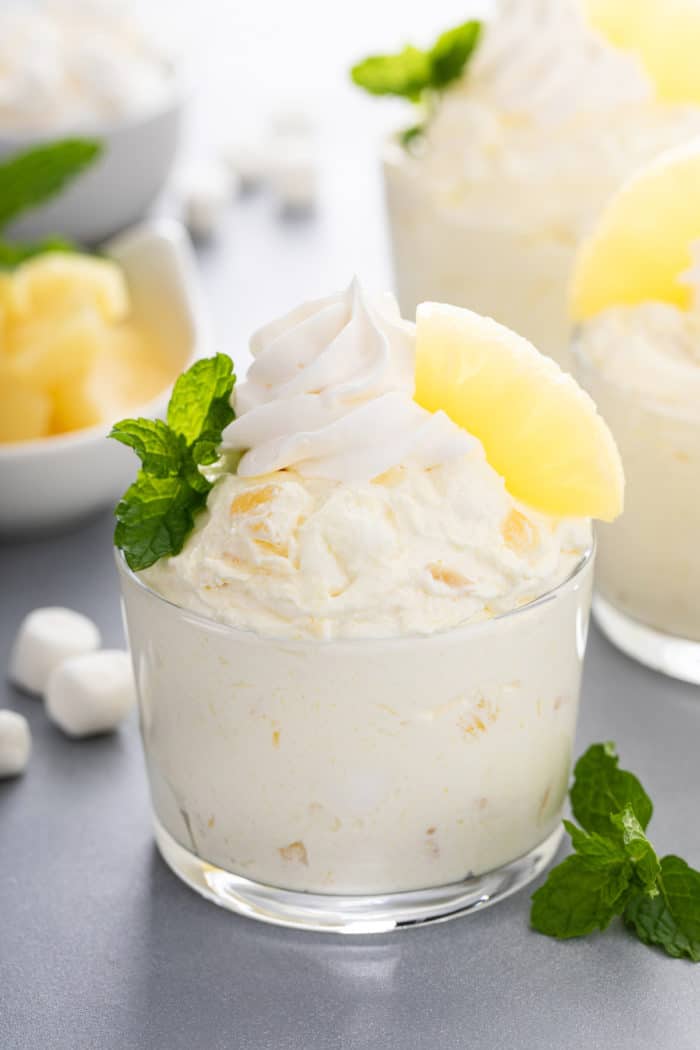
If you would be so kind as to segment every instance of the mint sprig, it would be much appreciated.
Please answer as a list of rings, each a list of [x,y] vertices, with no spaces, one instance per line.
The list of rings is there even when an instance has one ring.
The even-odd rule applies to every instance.
[[[98,159],[102,152],[100,141],[89,139],[67,139],[30,148],[0,162],[0,231],[25,212],[44,203],[57,194]],[[0,238],[0,269],[12,269],[28,259],[48,251],[76,251],[76,246],[66,239],[56,236],[34,243],[17,243]]]
[[[213,483],[199,468],[216,462],[223,429],[234,419],[231,396],[235,380],[232,361],[227,355],[219,354],[197,361],[177,380],[168,406],[167,420],[127,419],[115,424],[109,436],[134,450],[141,461],[141,470],[116,507],[115,545],[122,550],[129,567],[135,571],[147,568],[162,557],[179,553],[194,525],[197,515],[204,507]]]
[[[355,84],[374,95],[382,96],[389,95],[404,98],[411,102],[423,104],[429,109],[433,98],[450,84],[461,77],[479,42],[482,26],[479,20],[470,20],[441,34],[429,49],[423,50],[408,44],[399,53],[369,56],[351,68],[351,78]],[[408,146],[423,130],[423,124],[416,124],[399,137],[403,145]]]
[[[661,860],[657,884],[659,892],[653,896],[638,891],[631,896],[627,903],[624,914],[624,921],[643,943],[662,947],[670,956],[680,958],[685,956],[695,962],[700,962],[700,872],[693,869],[680,857],[669,855]]]
[[[482,27],[480,21],[470,20],[440,35],[428,54],[431,68],[431,78],[428,87],[441,91],[453,81],[461,77],[479,42]]]
[[[432,71],[429,53],[407,44],[398,54],[370,56],[351,68],[351,75],[353,82],[373,95],[393,95],[405,98],[411,101],[419,101],[423,91],[431,85]]]
[[[4,228],[22,213],[45,202],[58,193],[70,182],[96,161],[102,152],[102,146],[99,140],[72,138],[38,146],[25,150],[0,163],[0,229]]]
[[[611,743],[591,745],[577,762],[574,771],[574,782],[570,793],[573,815],[581,826],[604,835],[611,832],[611,814],[620,812],[628,803],[643,828],[647,827],[653,812],[653,805],[639,781],[632,773],[619,769],[615,746]]]
[[[615,917],[621,916],[626,926],[645,944],[658,946],[674,957],[684,957],[700,963],[700,874],[675,855],[659,859],[645,832],[654,807],[636,776],[619,768],[614,745],[608,743],[592,745],[577,762],[571,794],[572,810],[581,827],[565,820],[574,852],[555,868],[532,897],[531,924],[538,932],[562,939],[583,936],[606,928]]]

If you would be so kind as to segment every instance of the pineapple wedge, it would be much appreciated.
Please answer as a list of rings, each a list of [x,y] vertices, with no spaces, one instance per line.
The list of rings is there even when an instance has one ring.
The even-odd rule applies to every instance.
[[[652,300],[663,301],[687,310],[691,302],[692,290],[682,278],[693,262],[693,242],[700,240],[700,139],[666,152],[635,174],[610,201],[589,238],[580,250],[573,270],[570,309],[574,320],[583,321],[612,306],[633,305]]]
[[[610,522],[622,512],[624,480],[620,456],[611,434],[591,398],[550,359],[539,353],[528,341],[493,320],[464,309],[437,303],[422,303],[417,310],[415,399],[429,411],[441,410],[482,442],[488,461],[503,478],[511,495],[540,511],[558,517],[593,517]]]
[[[700,103],[700,2],[696,0],[584,0],[584,10],[590,25],[616,46],[637,55],[656,87],[658,97],[665,102],[679,102]]]

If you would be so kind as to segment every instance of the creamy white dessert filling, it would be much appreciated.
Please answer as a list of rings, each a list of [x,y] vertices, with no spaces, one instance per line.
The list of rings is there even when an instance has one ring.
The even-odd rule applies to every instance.
[[[614,435],[624,463],[626,480],[625,511],[618,521],[598,528],[597,584],[602,595],[621,612],[659,631],[700,642],[700,561],[697,554],[697,539],[700,528],[698,481],[700,474],[700,312],[697,302],[687,311],[659,301],[612,308],[587,322],[578,335],[576,357],[580,380],[588,388]]]
[[[687,312],[669,303],[648,302],[632,306],[610,308],[591,320],[581,329],[578,339],[579,352],[595,367],[603,380],[630,394],[636,394],[660,410],[676,410],[692,414],[700,425],[700,310],[697,305]]]
[[[141,575],[152,588],[179,605],[218,620],[275,637],[385,637],[432,632],[491,617],[526,604],[568,578],[590,543],[588,522],[550,519],[516,502],[486,458],[480,442],[440,412],[431,414],[414,402],[414,327],[401,319],[391,297],[368,298],[354,281],[346,292],[304,306],[261,330],[251,341],[255,362],[235,398],[238,416],[224,434],[224,450],[242,453],[237,474],[220,477],[210,496],[208,506],[180,555],[163,559]]]
[[[164,559],[142,574],[150,586],[176,604],[225,622],[274,636],[309,637],[378,637],[430,632],[493,616],[519,606],[550,590],[570,575],[589,543],[588,527],[576,521],[554,522],[517,506],[479,452],[433,469],[398,467],[372,482],[344,483],[303,478],[295,472],[283,471],[252,480],[233,476],[220,481],[211,495],[208,513],[179,556]]]

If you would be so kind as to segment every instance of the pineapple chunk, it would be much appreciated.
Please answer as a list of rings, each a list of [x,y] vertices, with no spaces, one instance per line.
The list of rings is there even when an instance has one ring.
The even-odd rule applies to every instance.
[[[130,325],[114,327],[106,332],[102,352],[96,363],[90,379],[90,387],[104,419],[115,419],[131,411],[135,405],[146,403],[166,388],[172,380],[172,367],[169,367],[159,346],[142,330]]]
[[[51,402],[47,394],[35,388],[33,384],[13,374],[8,367],[0,367],[0,442],[12,442],[30,440],[46,436],[49,432],[51,409]]]
[[[103,416],[99,406],[91,390],[89,379],[85,377],[78,381],[70,378],[56,385],[52,392],[52,410],[50,422],[50,433],[59,434],[96,425],[102,420]]]
[[[53,252],[35,257],[11,273],[0,274],[0,442],[22,440],[79,429],[113,421],[153,398],[173,380],[172,369],[157,341],[128,319],[129,305],[128,289],[121,269],[113,262],[84,255]]]
[[[48,321],[42,318],[13,325],[12,331],[12,366],[15,373],[35,384],[38,388],[49,391],[58,385],[85,376],[94,365],[103,348],[108,330],[95,311],[87,307],[64,319]]]
[[[19,318],[43,316],[65,316],[85,306],[92,307],[107,321],[113,323],[124,319],[129,313],[129,296],[125,278],[119,266],[111,261],[77,253],[49,252],[35,257],[21,265],[15,272],[11,286],[11,300],[13,313]]]

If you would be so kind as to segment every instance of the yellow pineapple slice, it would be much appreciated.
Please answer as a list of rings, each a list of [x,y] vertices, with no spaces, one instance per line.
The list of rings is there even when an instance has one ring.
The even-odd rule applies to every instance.
[[[686,310],[690,304],[692,291],[682,279],[692,262],[692,243],[700,237],[700,139],[666,152],[635,174],[611,199],[590,237],[580,249],[573,271],[571,295],[571,312],[574,320],[583,321],[611,306],[632,305],[651,300],[668,302]]]
[[[656,87],[658,97],[664,101],[700,103],[700,0],[584,0],[584,9],[589,23],[613,44],[638,56]]]
[[[512,495],[536,509],[554,516],[592,517],[611,522],[622,511],[624,478],[618,450],[592,399],[550,359],[540,354],[528,341],[494,321],[464,309],[437,303],[422,303],[417,312],[416,373],[416,400],[430,411],[442,410],[482,442],[489,462],[502,477]]]

